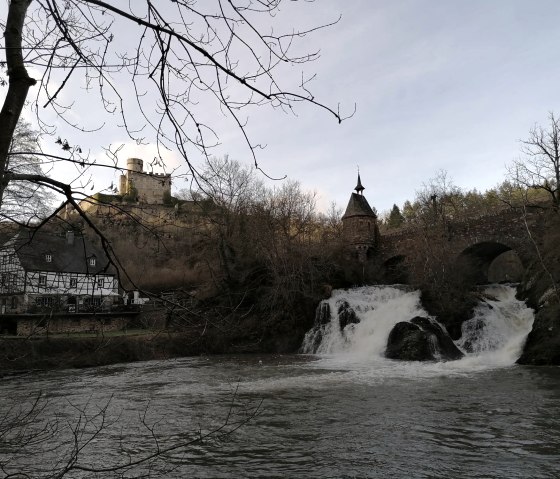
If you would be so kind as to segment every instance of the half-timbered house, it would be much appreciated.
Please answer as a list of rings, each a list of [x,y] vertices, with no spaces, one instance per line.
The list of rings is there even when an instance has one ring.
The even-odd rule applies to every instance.
[[[55,312],[77,313],[82,312],[109,311],[118,298],[118,281],[104,251],[80,234],[70,231],[61,234],[50,231],[33,231],[21,230],[0,248],[0,314]]]

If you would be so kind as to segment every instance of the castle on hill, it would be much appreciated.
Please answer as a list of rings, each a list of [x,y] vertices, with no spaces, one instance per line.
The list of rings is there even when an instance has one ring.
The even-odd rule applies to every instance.
[[[127,171],[119,178],[119,194],[123,197],[142,204],[164,204],[168,203],[171,197],[171,175],[162,173],[148,173],[143,171],[143,160],[138,158],[127,158]]]
[[[172,178],[170,174],[145,172],[143,159],[135,158],[127,158],[127,170],[120,176],[118,184],[118,194],[107,194],[100,192],[94,194],[86,198],[79,203],[81,209],[90,215],[96,217],[104,218],[110,221],[118,221],[130,218],[155,225],[168,223],[174,220],[180,210],[185,211],[193,208],[184,201],[178,202],[173,200],[171,193]],[[65,215],[66,219],[70,219],[77,214],[71,205],[67,204]]]

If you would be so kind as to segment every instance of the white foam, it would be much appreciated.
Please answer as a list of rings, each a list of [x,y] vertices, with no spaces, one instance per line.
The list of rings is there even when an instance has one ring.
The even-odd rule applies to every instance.
[[[382,377],[430,377],[439,375],[462,374],[513,365],[521,353],[524,342],[532,327],[534,313],[525,304],[515,298],[515,289],[509,285],[491,285],[483,290],[488,299],[476,308],[474,318],[463,325],[463,337],[455,344],[465,352],[465,357],[459,360],[444,362],[407,362],[387,360],[384,355],[388,337],[394,325],[401,321],[407,321],[416,316],[429,316],[420,304],[420,292],[397,286],[372,286],[343,290],[334,290],[328,302],[331,314],[330,319],[326,324],[316,326],[306,335],[302,348],[304,353],[314,353],[320,356],[320,360],[309,364],[313,367],[360,372],[363,378]],[[349,324],[341,331],[338,310],[343,301],[347,302],[361,322],[357,324]]]

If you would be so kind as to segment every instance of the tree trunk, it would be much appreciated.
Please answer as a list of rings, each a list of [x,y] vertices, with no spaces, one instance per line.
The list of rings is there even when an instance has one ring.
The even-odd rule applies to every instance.
[[[0,207],[2,203],[4,191],[8,183],[6,172],[8,155],[15,128],[26,100],[29,88],[37,82],[29,76],[24,64],[22,49],[22,32],[27,11],[32,0],[10,0],[4,36],[5,38],[7,72],[9,80],[9,87],[0,115]]]

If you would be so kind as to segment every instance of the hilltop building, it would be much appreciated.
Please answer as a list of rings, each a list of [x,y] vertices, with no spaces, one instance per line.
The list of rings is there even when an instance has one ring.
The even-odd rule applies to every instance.
[[[162,173],[148,173],[143,171],[143,160],[136,158],[129,158],[127,161],[127,172],[120,176],[119,185],[119,193],[122,197],[126,197],[144,204],[164,204],[170,201],[171,195],[171,175]]]
[[[127,158],[127,170],[120,176],[118,194],[96,193],[80,201],[80,208],[91,216],[116,219],[120,217],[125,218],[133,218],[138,221],[154,224],[164,224],[173,220],[179,210],[171,195],[171,174],[149,173],[143,170],[144,164],[143,160],[138,158]],[[65,219],[72,220],[76,214],[71,204],[67,204],[64,214]],[[117,193],[116,188],[113,193]]]
[[[361,182],[360,174],[358,175],[357,185],[352,193],[346,210],[342,218],[343,226],[343,235],[345,243],[351,252],[357,256],[360,262],[366,262],[369,253],[378,247],[380,237],[377,222],[377,216],[363,195],[364,188]]]

